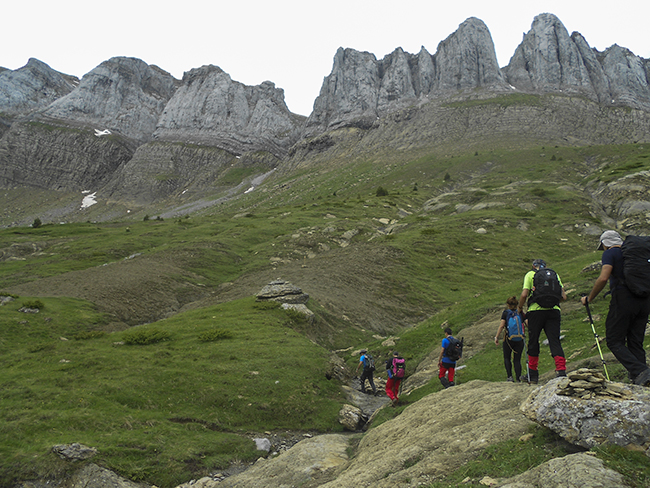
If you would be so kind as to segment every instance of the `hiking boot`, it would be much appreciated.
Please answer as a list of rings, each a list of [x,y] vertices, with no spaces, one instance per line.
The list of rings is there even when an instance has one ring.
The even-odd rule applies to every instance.
[[[398,398],[396,398],[392,400],[392,406],[395,407],[398,403],[399,402]]]
[[[507,379],[508,382],[514,382],[512,375],[511,377],[510,375]]]
[[[647,369],[638,375],[634,381],[635,384],[641,386],[650,386],[650,368],[647,368]]]
[[[566,377],[566,370],[556,370],[556,377]]]
[[[455,382],[454,381],[450,381],[452,382],[449,382],[449,387],[455,386]]]
[[[445,389],[452,385],[448,382],[450,381],[445,377],[443,377],[439,379],[441,383]]]

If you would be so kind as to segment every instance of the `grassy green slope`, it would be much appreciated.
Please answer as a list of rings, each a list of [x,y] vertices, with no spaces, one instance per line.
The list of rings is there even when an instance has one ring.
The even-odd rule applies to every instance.
[[[0,248],[25,247],[0,266],[0,290],[43,277],[65,277],[66,272],[92,269],[139,253],[151,260],[165,260],[194,273],[195,284],[212,291],[240,277],[271,270],[270,258],[278,256],[300,262],[328,258],[307,236],[322,237],[334,214],[337,235],[356,228],[347,248],[332,249],[331,271],[346,266],[345,252],[390,253],[391,269],[374,269],[384,297],[390,296],[398,308],[421,309],[426,319],[399,331],[399,349],[413,367],[439,345],[444,320],[460,331],[488,313],[498,312],[507,297],[517,293],[532,259],[541,256],[560,273],[574,305],[580,292],[588,290],[596,274],[580,271],[600,257],[588,229],[601,223],[590,212],[592,202],[582,190],[585,184],[647,168],[649,152],[640,145],[584,148],[549,148],[469,154],[452,157],[424,156],[377,167],[369,160],[334,171],[321,170],[279,177],[240,199],[221,206],[219,212],[163,221],[136,221],[101,224],[47,225],[37,229],[17,228],[0,230]],[[389,352],[371,332],[341,318],[317,295],[309,301],[325,334],[314,334],[306,322],[282,310],[257,304],[250,296],[189,311],[126,331],[113,331],[108,325],[114,319],[90,303],[70,298],[49,298],[45,290],[39,298],[45,307],[33,316],[17,310],[35,297],[22,297],[0,308],[0,416],[0,474],[2,482],[67,469],[48,450],[53,444],[80,442],[100,449],[95,461],[132,479],[142,479],[166,488],[226,466],[234,459],[251,460],[258,456],[248,433],[285,430],[339,431],[336,415],[343,398],[336,383],[325,378],[330,349],[367,345],[379,358]],[[567,305],[563,316],[564,348],[573,361],[595,357],[593,334],[580,307]],[[458,374],[462,383],[476,378],[502,381],[502,353],[492,344],[486,344]],[[441,388],[437,380],[411,394],[410,402]],[[119,344],[141,330],[140,342],[164,339],[150,344]],[[547,349],[542,349],[541,372],[553,369]],[[390,233],[378,218],[401,224]],[[594,312],[605,314],[607,302],[594,303]],[[625,373],[613,364],[609,374],[622,379]],[[376,196],[379,185],[389,191],[387,196]],[[365,301],[382,300],[382,296],[365,296]],[[343,357],[351,366],[356,359],[348,354]],[[28,250],[37,242],[38,252]]]

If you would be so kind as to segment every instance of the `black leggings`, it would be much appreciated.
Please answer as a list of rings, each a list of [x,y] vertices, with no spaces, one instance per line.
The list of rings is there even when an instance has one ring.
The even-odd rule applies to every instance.
[[[512,377],[512,367],[514,362],[515,376],[515,380],[519,381],[522,371],[521,360],[524,347],[524,340],[514,341],[510,341],[507,337],[503,342],[503,348],[504,362],[507,374],[508,377]],[[512,361],[510,360],[512,355]]]
[[[650,311],[650,300],[636,297],[629,292],[625,287],[620,287],[613,292],[606,321],[606,341],[610,350],[622,365],[628,370],[631,378],[635,378],[647,368],[645,348],[643,347],[646,325]]]

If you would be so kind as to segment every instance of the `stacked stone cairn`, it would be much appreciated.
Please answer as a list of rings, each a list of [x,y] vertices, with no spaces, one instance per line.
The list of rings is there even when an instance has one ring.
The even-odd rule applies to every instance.
[[[620,385],[607,381],[604,375],[599,370],[593,369],[583,368],[568,373],[566,378],[562,379],[558,384],[556,393],[559,395],[574,397],[587,400],[599,397],[617,398],[624,399],[629,398],[630,394]]]

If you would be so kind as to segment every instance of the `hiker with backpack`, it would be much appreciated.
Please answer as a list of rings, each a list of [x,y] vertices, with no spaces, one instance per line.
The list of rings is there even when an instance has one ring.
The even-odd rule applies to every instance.
[[[456,363],[462,356],[462,340],[459,340],[453,337],[451,328],[448,327],[444,329],[445,337],[442,341],[438,364],[439,364],[439,378],[445,389],[455,385],[455,373]]]
[[[529,383],[537,384],[539,375],[538,371],[539,355],[540,350],[539,341],[540,333],[544,331],[549,342],[550,351],[555,363],[556,376],[566,376],[566,360],[560,340],[561,315],[559,303],[567,298],[559,275],[551,269],[547,268],[545,261],[541,259],[535,259],[532,264],[532,270],[525,274],[523,288],[518,305],[518,311],[522,314],[524,305],[527,300],[527,308],[528,332],[529,336],[528,351]]]
[[[504,363],[507,375],[507,381],[511,382],[515,381],[518,382],[522,380],[522,374],[521,359],[525,343],[525,333],[524,324],[525,318],[517,311],[518,301],[517,296],[513,296],[507,299],[506,304],[508,308],[504,310],[501,316],[500,324],[494,339],[497,346],[502,332],[505,331],[504,335],[503,346]],[[514,380],[512,373],[513,363],[515,372]]]
[[[388,378],[387,380],[385,389],[386,393],[391,400],[394,407],[399,402],[398,395],[401,382],[405,375],[405,360],[401,357],[397,351],[393,352],[393,357],[386,360],[386,370]]]
[[[363,366],[363,370],[360,379],[361,389],[362,393],[366,393],[365,382],[367,379],[371,387],[373,394],[377,394],[377,390],[375,385],[373,376],[374,376],[375,367],[374,358],[370,355],[368,353],[367,349],[362,349],[360,352],[360,360],[355,371],[355,375],[357,373],[360,366]]]
[[[643,342],[650,309],[649,289],[650,281],[650,237],[628,236],[624,241],[618,232],[611,229],[602,233],[597,250],[603,250],[601,272],[589,294],[581,298],[581,303],[587,307],[592,303],[609,281],[610,287],[611,299],[605,324],[607,345],[618,361],[625,367],[632,382],[642,386],[650,386],[650,369],[647,364]]]

